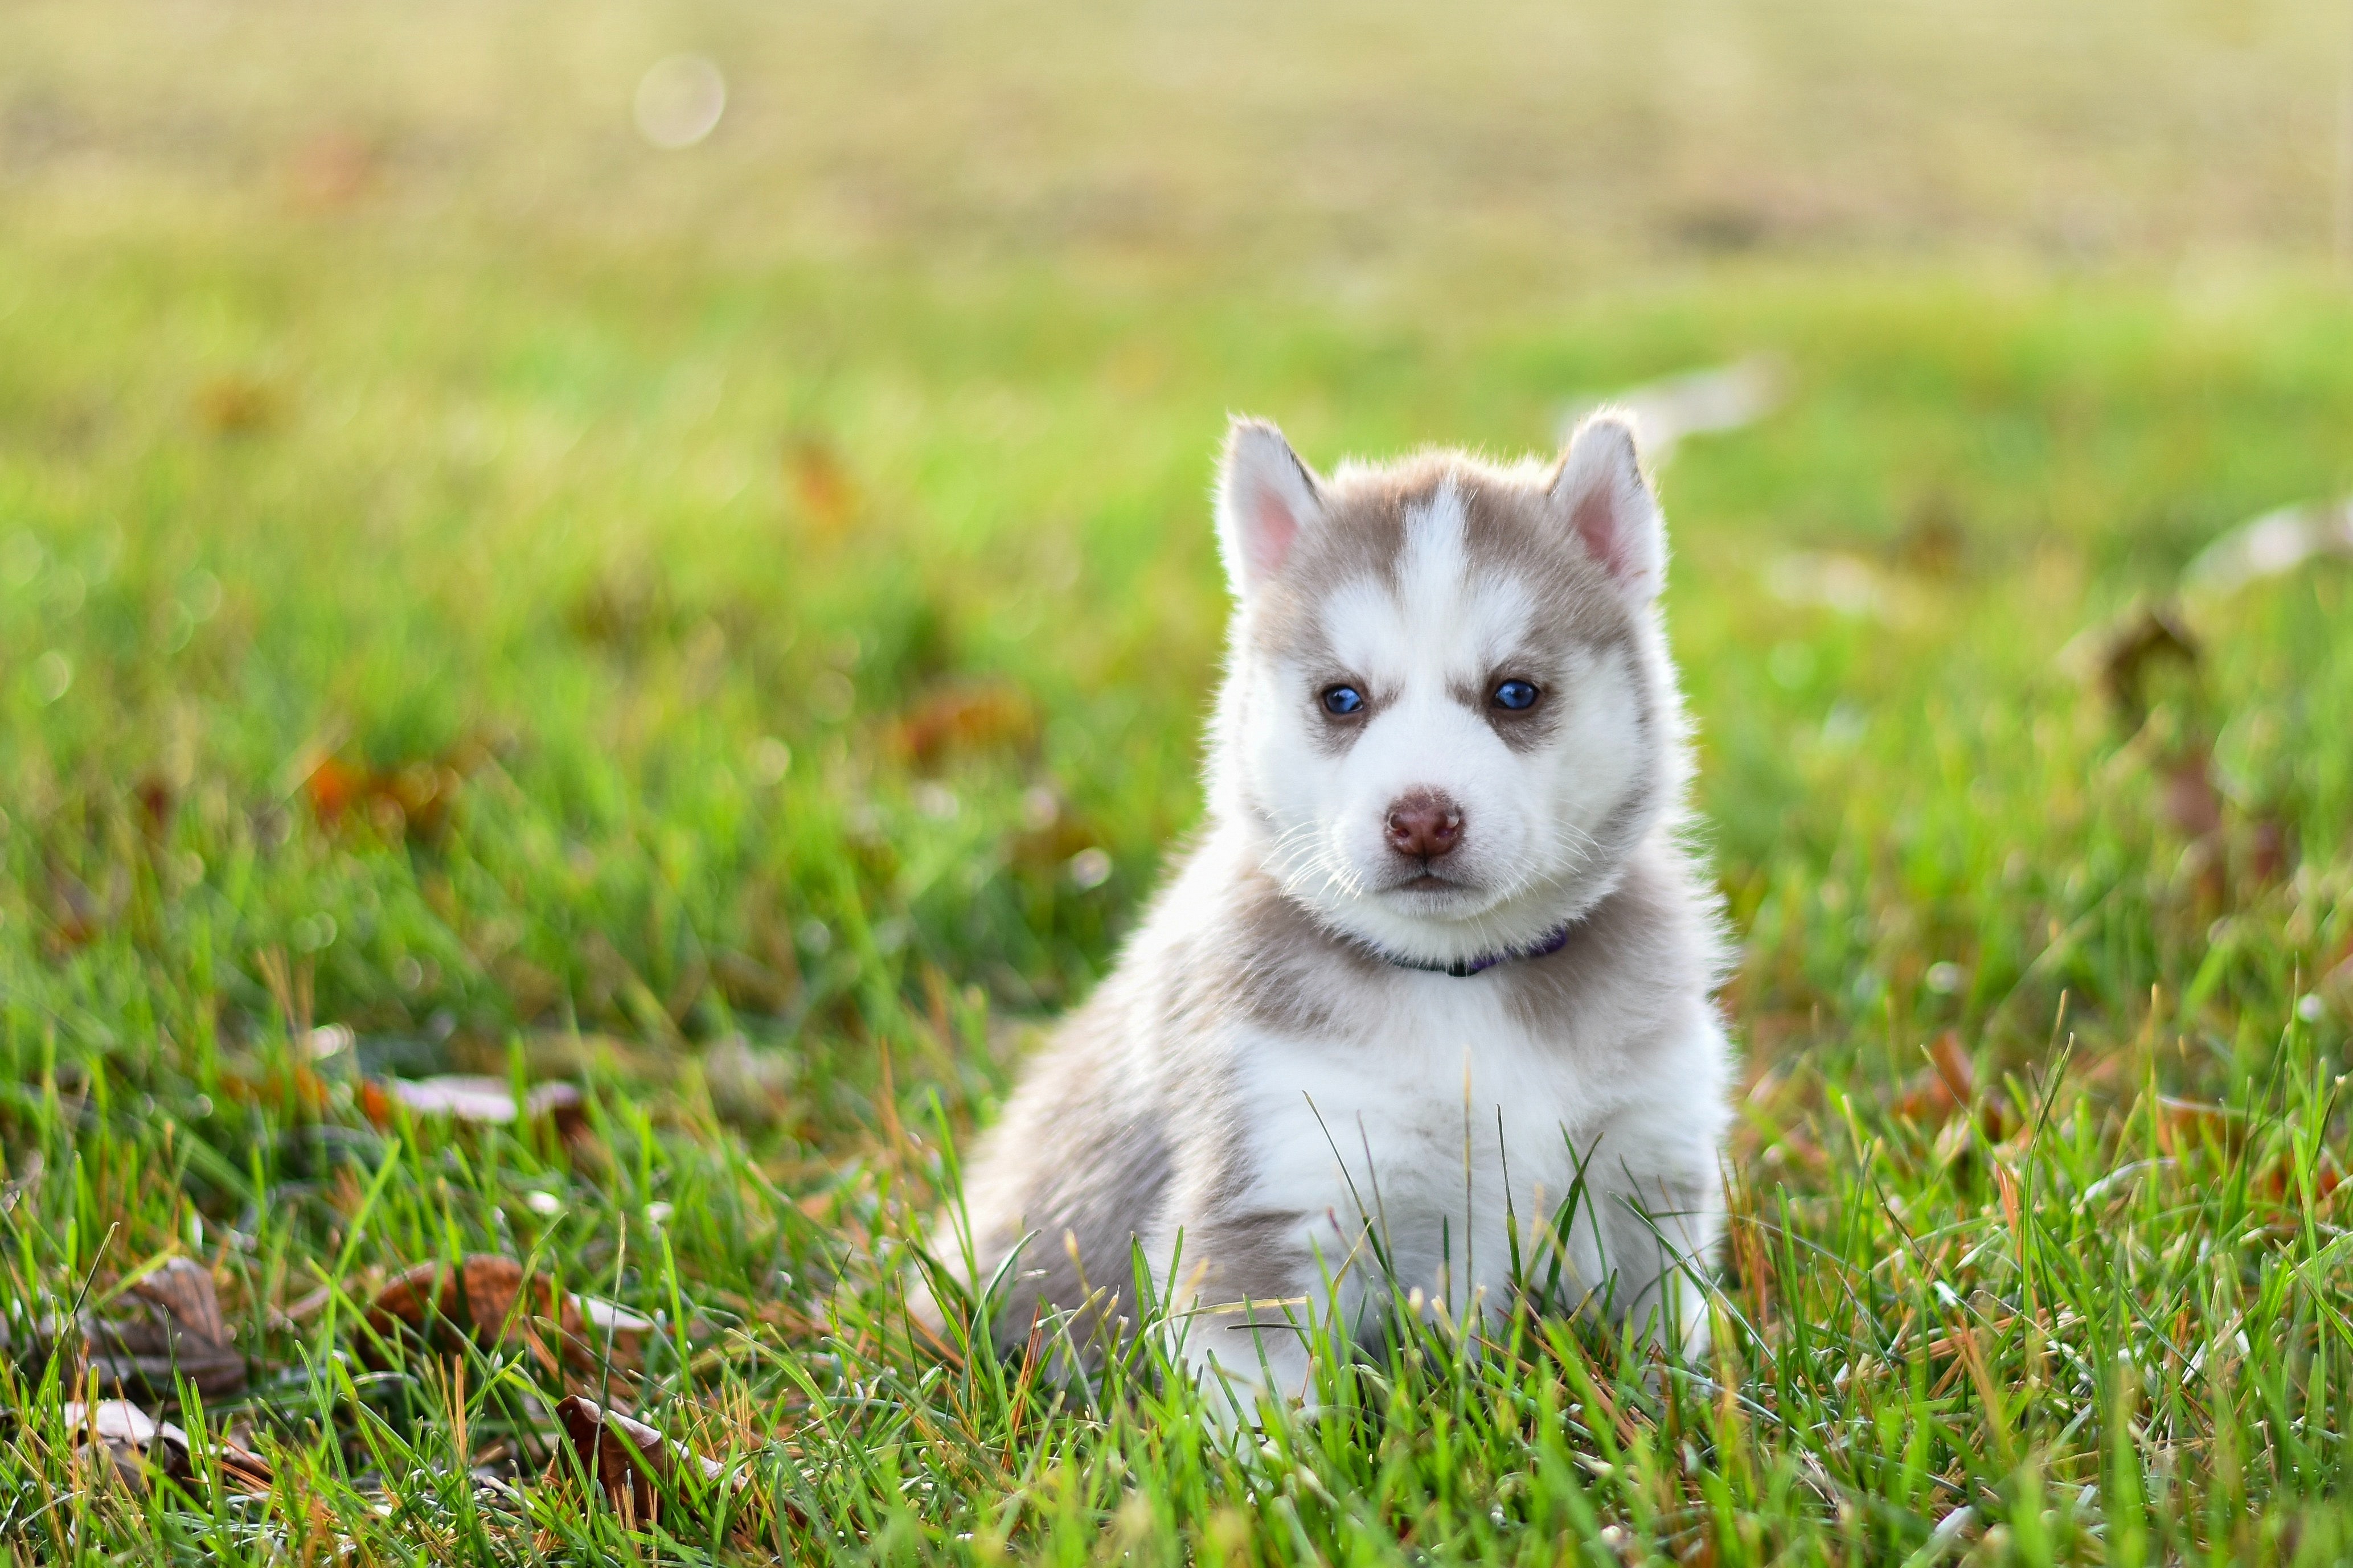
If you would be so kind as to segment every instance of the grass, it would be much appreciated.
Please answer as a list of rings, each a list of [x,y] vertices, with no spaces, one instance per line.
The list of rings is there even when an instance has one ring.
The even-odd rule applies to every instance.
[[[123,57],[182,121],[91,86],[111,23],[37,6],[9,19],[66,149],[0,192],[0,1544],[16,1562],[673,1558],[1092,1561],[2329,1562],[2353,1555],[2343,1464],[2353,1352],[2340,1080],[2353,1015],[2353,572],[2331,561],[2184,606],[2198,657],[2096,673],[2103,631],[2169,597],[2196,551],[2253,512],[2353,488],[2353,299],[2295,256],[2049,266],[2031,200],[1966,216],[2017,227],[1996,256],[1774,240],[1741,256],[1642,247],[1688,229],[1687,191],[1612,195],[1617,252],[1550,268],[1520,185],[1463,186],[1465,251],[1429,226],[1367,260],[1326,208],[1219,254],[1280,193],[1215,195],[1229,165],[1155,148],[1174,99],[1145,97],[1116,159],[1166,162],[1183,221],[1137,233],[1015,215],[976,241],[954,202],[853,234],[714,213],[796,121],[746,93],[747,138],[669,199],[549,93],[453,121],[411,52],[351,73],[366,153],[353,195],[315,169],[319,94],[231,114],[245,23],[191,42],[191,87]],[[1433,441],[1542,447],[1574,396],[1757,352],[1786,366],[1787,405],[1749,430],[1689,442],[1662,477],[1676,551],[1669,613],[1701,732],[1700,805],[1742,952],[1725,1005],[1747,1057],[1715,1352],[1698,1366],[1656,1364],[1589,1325],[1526,1316],[1484,1338],[1418,1324],[1374,1365],[1324,1364],[1325,1415],[1229,1446],[1143,1352],[1093,1392],[911,1340],[902,1307],[910,1236],[1038,1028],[1095,979],[1197,809],[1197,740],[1224,615],[1204,495],[1226,409],[1272,414],[1314,461]],[[207,1264],[255,1375],[241,1394],[150,1402],[271,1461],[272,1490],[112,1485],[65,1435],[79,1370],[41,1331],[176,1252]],[[565,1361],[513,1340],[449,1356],[384,1348],[363,1321],[375,1286],[410,1264],[502,1251],[652,1320],[639,1344]],[[650,1533],[563,1471],[548,1408],[582,1388],[751,1475],[725,1507],[671,1507]],[[585,1124],[463,1125],[389,1107],[383,1082],[450,1069],[581,1086]],[[849,112],[870,61],[823,73],[849,167],[922,188],[935,142]],[[607,19],[555,51],[580,81],[670,44]],[[2211,98],[2305,36],[2284,26],[2181,80]],[[2274,170],[2230,246],[2274,240],[2303,174]],[[292,139],[319,191],[219,177]],[[286,36],[320,60],[392,37],[363,18]],[[1935,34],[1825,33],[1920,70]],[[1057,57],[1033,68],[1053,126],[1089,105]],[[509,211],[520,151],[545,144],[551,189]],[[209,126],[212,162],[184,168],[154,126]],[[2202,12],[2132,58],[2198,60]],[[457,79],[494,57],[440,13]],[[823,60],[867,61],[871,37],[822,34]],[[1017,136],[1003,177],[1056,183]],[[414,120],[471,150],[450,174]],[[1387,79],[1344,61],[1312,90]],[[711,35],[774,39],[722,9]]]

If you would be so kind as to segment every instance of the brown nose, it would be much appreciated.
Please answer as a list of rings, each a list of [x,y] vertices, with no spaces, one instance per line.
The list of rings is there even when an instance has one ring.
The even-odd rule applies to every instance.
[[[1428,862],[1452,853],[1460,840],[1463,820],[1461,811],[1451,798],[1437,792],[1415,791],[1398,798],[1389,808],[1386,821],[1388,843],[1396,852]]]

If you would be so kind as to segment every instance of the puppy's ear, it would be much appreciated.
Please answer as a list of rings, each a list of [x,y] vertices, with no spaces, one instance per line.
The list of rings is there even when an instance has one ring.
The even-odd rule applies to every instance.
[[[1549,489],[1547,500],[1588,552],[1628,598],[1641,604],[1654,598],[1663,585],[1666,553],[1662,514],[1638,462],[1634,428],[1623,415],[1606,411],[1585,419],[1574,433]]]
[[[1216,506],[1217,523],[1221,552],[1237,597],[1248,597],[1281,573],[1303,531],[1315,525],[1322,517],[1323,500],[1318,481],[1273,425],[1255,419],[1235,418],[1230,427],[1222,463]]]

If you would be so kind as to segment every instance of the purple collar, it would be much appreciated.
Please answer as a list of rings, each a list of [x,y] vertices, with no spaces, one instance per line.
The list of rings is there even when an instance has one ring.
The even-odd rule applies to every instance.
[[[1560,951],[1569,940],[1575,922],[1566,922],[1530,945],[1505,950],[1449,963],[1422,963],[1384,952],[1379,955],[1393,965],[1425,972],[1443,973],[1459,978],[1473,975],[1509,961],[1545,956]]]

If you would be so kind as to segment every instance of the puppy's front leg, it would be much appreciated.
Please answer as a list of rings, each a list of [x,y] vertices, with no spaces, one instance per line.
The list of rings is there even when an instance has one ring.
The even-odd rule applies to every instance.
[[[1310,1377],[1313,1349],[1335,1331],[1335,1315],[1345,1289],[1321,1267],[1306,1217],[1293,1213],[1251,1212],[1214,1216],[1187,1234],[1179,1258],[1175,1298],[1183,1306],[1170,1326],[1181,1361],[1221,1420],[1256,1423],[1260,1397],[1314,1404]]]
[[[1221,1426],[1258,1424],[1261,1398],[1312,1405],[1310,1341],[1315,1331],[1306,1310],[1256,1303],[1197,1304],[1187,1315],[1181,1342],[1182,1360]]]
[[[1708,1342],[1708,1268],[1722,1222],[1721,1184],[1715,1172],[1638,1172],[1620,1170],[1605,1184],[1599,1205],[1605,1266],[1614,1277],[1611,1296],[1613,1314],[1641,1330],[1647,1342],[1676,1348],[1686,1357],[1703,1353]]]

